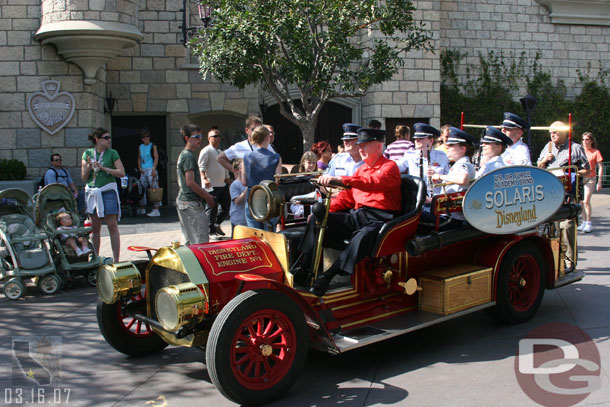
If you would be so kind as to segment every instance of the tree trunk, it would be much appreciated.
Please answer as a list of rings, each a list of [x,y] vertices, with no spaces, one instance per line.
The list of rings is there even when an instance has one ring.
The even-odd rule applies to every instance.
[[[311,147],[315,140],[315,133],[317,121],[317,117],[313,122],[309,122],[299,121],[299,125],[303,138],[303,152],[309,151]]]

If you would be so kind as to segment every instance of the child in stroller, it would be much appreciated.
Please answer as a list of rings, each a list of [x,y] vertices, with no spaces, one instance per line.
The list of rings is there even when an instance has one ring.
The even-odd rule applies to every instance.
[[[67,234],[63,233],[59,235],[61,243],[68,246],[72,248],[78,257],[85,255],[91,252],[91,250],[88,246],[88,239],[83,236],[79,236],[73,237]],[[57,222],[59,225],[57,228],[58,231],[68,231],[72,229],[77,229],[77,227],[73,225],[72,218],[70,214],[66,212],[62,212],[57,215]],[[80,246],[80,248],[77,244],[77,239]]]

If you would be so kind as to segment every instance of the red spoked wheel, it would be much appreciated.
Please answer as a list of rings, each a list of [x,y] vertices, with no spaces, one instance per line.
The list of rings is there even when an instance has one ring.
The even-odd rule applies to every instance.
[[[115,349],[120,352],[130,356],[140,356],[157,353],[169,345],[151,329],[149,325],[137,320],[131,316],[123,314],[122,309],[123,301],[119,301],[113,304],[106,304],[99,298],[97,306],[97,319],[100,330],[106,341]],[[143,284],[141,292],[126,301],[128,302],[145,299],[146,290]]]
[[[488,313],[493,317],[501,322],[514,324],[524,322],[532,318],[541,304],[545,287],[545,263],[538,247],[530,242],[526,241],[518,244],[509,251],[502,261],[498,274],[496,297],[496,306],[490,309]]]
[[[541,281],[541,276],[540,269],[534,257],[528,253],[524,253],[517,259],[510,269],[508,277],[508,285],[507,290],[508,298],[515,310],[519,312],[526,312],[536,300],[539,292]]]
[[[143,337],[155,334],[150,327],[150,325],[139,320],[129,315],[125,315],[123,312],[123,304],[129,304],[129,303],[145,299],[145,286],[143,285],[140,292],[137,295],[133,296],[125,302],[120,302],[121,306],[117,307],[118,317],[124,330],[130,335],[138,337]]]
[[[272,388],[287,374],[294,360],[295,355],[294,348],[296,344],[295,330],[291,321],[283,314],[278,314],[272,310],[266,309],[257,312],[246,318],[236,332],[231,349],[231,365],[238,381],[247,388],[254,390],[262,390]]]
[[[210,332],[206,349],[206,364],[212,381],[224,396],[239,404],[258,404],[270,402],[284,394],[297,379],[305,363],[308,345],[308,334],[303,313],[291,299],[279,292],[268,290],[243,292],[226,305],[216,319]]]

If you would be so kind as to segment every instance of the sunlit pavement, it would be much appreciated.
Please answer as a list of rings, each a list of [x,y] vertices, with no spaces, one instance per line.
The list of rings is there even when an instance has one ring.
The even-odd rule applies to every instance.
[[[588,274],[583,281],[546,293],[542,305],[534,319],[524,324],[512,326],[497,325],[482,312],[476,313],[384,342],[337,356],[311,351],[304,371],[295,385],[275,406],[531,406],[535,404],[520,388],[515,375],[515,357],[520,339],[536,328],[551,322],[563,322],[578,326],[592,338],[601,356],[601,387],[577,405],[610,405],[610,300],[610,255],[607,246],[610,223],[610,196],[602,193],[594,202],[593,233],[579,235],[580,253],[579,268]],[[203,350],[171,347],[156,355],[142,358],[128,358],[112,349],[103,339],[97,326],[95,311],[97,297],[94,289],[81,280],[76,288],[48,297],[42,296],[36,287],[30,285],[26,298],[15,302],[0,296],[0,387],[3,391],[0,400],[8,405],[38,405],[36,397],[43,396],[46,405],[91,406],[233,406],[211,384],[204,362],[205,356]],[[60,352],[56,359],[57,384],[53,389],[35,385],[25,377],[13,357],[13,342],[34,337],[52,337]],[[155,226],[122,225],[122,248],[131,245],[161,246],[180,236],[178,223],[152,220],[150,224]],[[16,389],[22,389],[21,402],[16,401]],[[136,234],[127,232],[128,227],[136,228]],[[130,258],[124,249],[122,259]]]

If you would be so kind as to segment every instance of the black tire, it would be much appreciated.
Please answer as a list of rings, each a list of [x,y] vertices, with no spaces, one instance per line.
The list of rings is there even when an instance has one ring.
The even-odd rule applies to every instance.
[[[224,307],[216,319],[211,329],[206,348],[206,364],[212,382],[225,397],[239,404],[254,405],[270,402],[280,397],[292,386],[299,376],[306,362],[308,347],[308,331],[303,313],[300,309],[290,298],[278,292],[269,290],[245,291],[233,299]],[[247,328],[255,325],[267,327],[261,335],[254,337]],[[273,338],[267,338],[268,331],[279,332],[276,327],[282,329],[283,334]],[[248,336],[248,341],[238,340],[240,336]],[[256,350],[255,354],[247,351]]]
[[[545,288],[545,263],[538,247],[533,243],[526,241],[518,244],[510,250],[504,258],[500,267],[497,283],[496,300],[496,305],[488,310],[488,315],[503,323],[514,324],[528,321],[535,315],[542,301]]]
[[[138,333],[137,326],[132,326],[134,330],[128,329],[121,316],[121,311],[122,301],[112,304],[106,304],[100,299],[98,299],[97,308],[97,319],[99,328],[106,341],[115,349],[120,352],[129,356],[142,356],[157,353],[169,345],[164,341],[145,324],[142,323],[139,325],[142,330]]]

